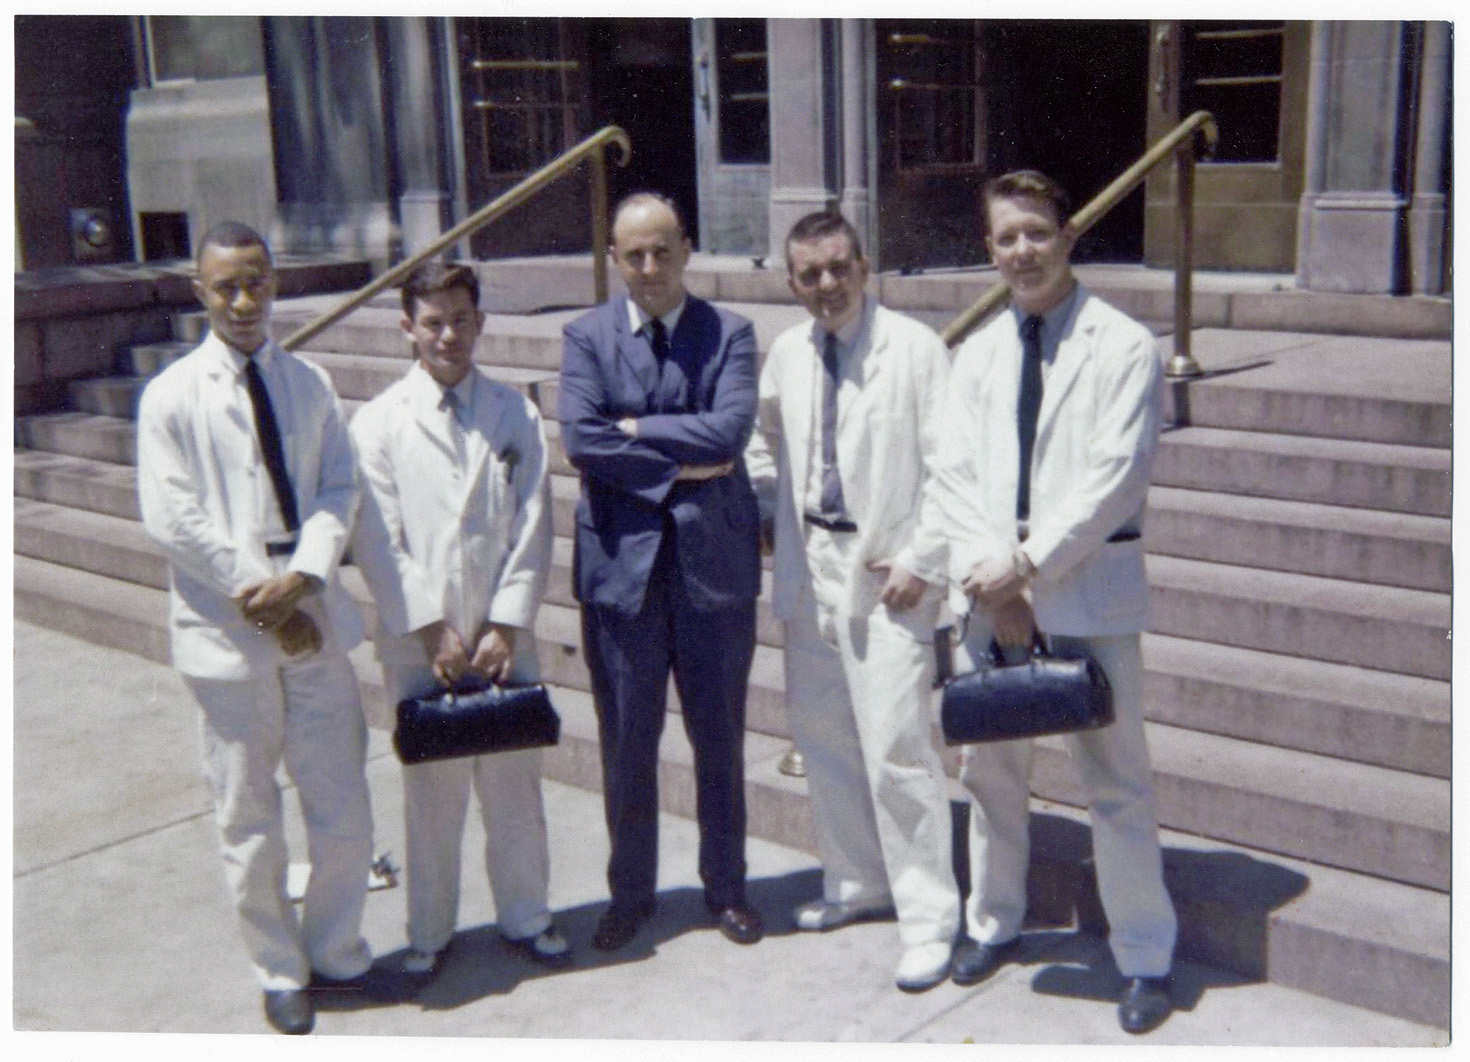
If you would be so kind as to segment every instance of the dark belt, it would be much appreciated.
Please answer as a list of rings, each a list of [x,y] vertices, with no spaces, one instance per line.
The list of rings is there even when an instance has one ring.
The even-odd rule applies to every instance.
[[[853,533],[858,531],[858,527],[851,519],[843,517],[831,518],[809,512],[804,514],[804,519],[808,523],[831,532]]]
[[[1124,529],[1116,532],[1106,539],[1106,543],[1110,544],[1134,541],[1139,539],[1141,534],[1137,531]],[[1018,527],[1018,536],[1019,542],[1024,543],[1028,537],[1028,528],[1023,524]]]
[[[293,554],[297,544],[294,538],[287,541],[265,542],[265,551],[267,556],[274,557]]]

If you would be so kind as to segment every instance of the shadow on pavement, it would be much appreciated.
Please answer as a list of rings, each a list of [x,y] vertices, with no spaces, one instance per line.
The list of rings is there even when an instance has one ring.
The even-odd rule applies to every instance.
[[[450,943],[437,976],[427,984],[397,972],[407,952],[403,949],[380,957],[375,965],[391,980],[400,980],[401,994],[389,993],[383,999],[364,995],[319,1003],[320,1009],[366,1009],[411,1001],[428,1010],[452,1010],[486,997],[508,994],[524,981],[582,970],[639,961],[652,957],[660,945],[691,931],[717,931],[704,905],[702,890],[690,886],[658,892],[656,912],[627,946],[613,953],[593,950],[589,941],[606,904],[606,900],[553,911],[553,918],[572,946],[573,961],[562,967],[545,967],[509,949],[495,924],[459,931]],[[774,877],[751,879],[747,885],[747,899],[764,919],[767,938],[794,933],[791,911],[802,902],[821,894],[820,871],[813,868]]]

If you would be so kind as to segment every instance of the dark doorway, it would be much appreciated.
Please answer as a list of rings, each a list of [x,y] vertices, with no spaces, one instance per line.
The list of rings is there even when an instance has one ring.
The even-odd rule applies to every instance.
[[[615,123],[628,132],[633,148],[627,167],[609,166],[609,189],[612,202],[631,191],[652,190],[669,196],[681,207],[691,240],[698,244],[698,212],[691,39],[691,25],[689,19],[605,18],[585,20],[592,129]]]
[[[130,93],[137,83],[136,55],[130,16],[19,15],[14,18],[16,139],[15,144],[15,210],[21,266],[28,269],[132,259],[132,237],[126,179],[125,129]],[[101,254],[74,239],[73,219],[79,215],[98,220],[111,236]]]
[[[1118,20],[999,20],[984,22],[985,91],[991,123],[986,168],[991,175],[1021,168],[1039,169],[1062,183],[1072,197],[1074,208],[1082,206],[1140,156],[1146,148],[1149,29],[1147,22]],[[1073,257],[1080,261],[1134,262],[1143,259],[1144,195],[1141,187],[1114,209],[1080,240]]]

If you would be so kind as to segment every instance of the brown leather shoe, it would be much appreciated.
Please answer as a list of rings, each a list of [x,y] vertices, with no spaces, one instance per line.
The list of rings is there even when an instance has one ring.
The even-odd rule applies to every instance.
[[[725,937],[738,944],[753,944],[761,940],[764,934],[763,921],[757,912],[745,905],[732,905],[723,908],[713,910],[718,927]]]

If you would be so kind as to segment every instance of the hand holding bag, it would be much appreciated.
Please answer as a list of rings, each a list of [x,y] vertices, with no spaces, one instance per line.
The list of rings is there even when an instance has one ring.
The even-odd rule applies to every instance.
[[[451,689],[444,688],[399,702],[393,740],[400,760],[406,764],[555,745],[559,740],[560,722],[543,684],[498,686],[485,679],[463,679]]]
[[[1018,739],[1099,728],[1110,724],[1114,717],[1110,684],[1100,665],[1088,655],[1064,658],[1050,655],[1036,634],[1025,662],[1008,666],[1002,662],[999,646],[992,639],[989,666],[947,679],[942,686],[941,722],[946,744],[953,745]]]

